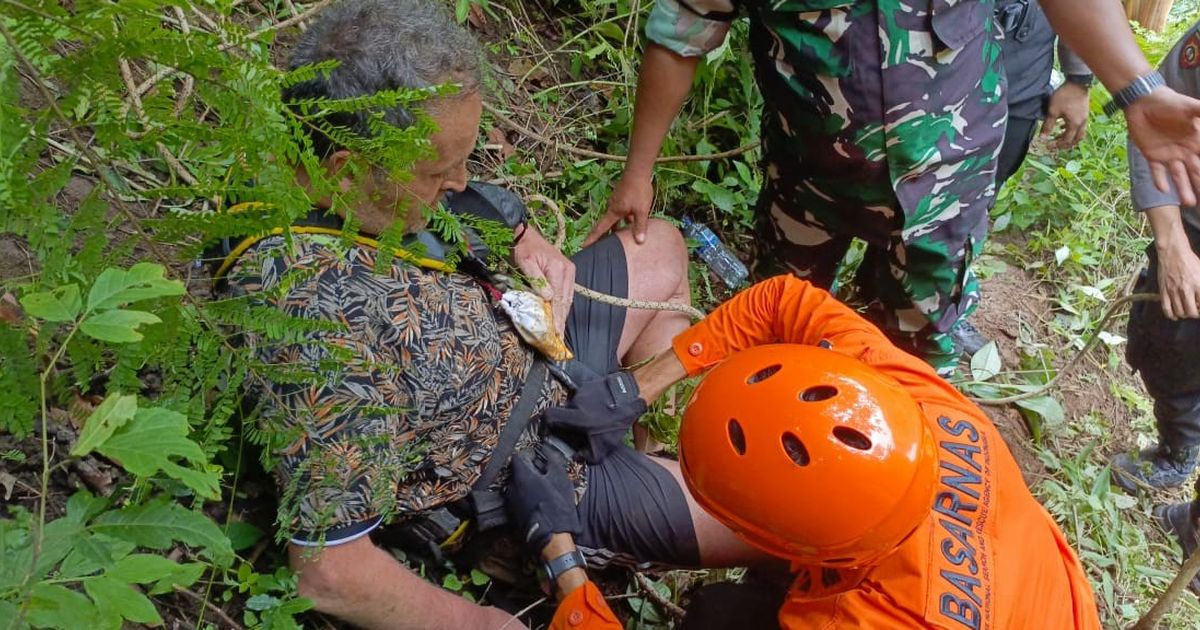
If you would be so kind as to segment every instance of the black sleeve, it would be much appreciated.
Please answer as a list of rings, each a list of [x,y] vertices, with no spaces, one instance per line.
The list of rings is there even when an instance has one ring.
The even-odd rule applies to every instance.
[[[499,186],[483,182],[469,182],[465,191],[448,193],[445,200],[446,207],[453,213],[470,215],[485,219],[499,222],[511,228],[515,228],[526,220],[526,209],[520,198],[515,194]]]

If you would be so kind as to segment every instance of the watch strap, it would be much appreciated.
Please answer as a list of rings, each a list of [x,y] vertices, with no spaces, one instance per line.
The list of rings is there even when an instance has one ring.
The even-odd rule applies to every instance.
[[[1155,89],[1165,85],[1165,80],[1159,72],[1154,71],[1136,79],[1129,85],[1114,94],[1112,98],[1104,107],[1104,113],[1111,116],[1118,110],[1124,110],[1139,99],[1149,94]]]
[[[575,568],[586,568],[586,560],[583,554],[577,548],[544,563],[544,569],[547,575],[548,580],[552,582],[556,580],[559,576],[568,571]]]
[[[1093,84],[1095,78],[1093,74],[1069,74],[1065,76],[1066,82],[1081,86],[1081,87],[1090,88]]]

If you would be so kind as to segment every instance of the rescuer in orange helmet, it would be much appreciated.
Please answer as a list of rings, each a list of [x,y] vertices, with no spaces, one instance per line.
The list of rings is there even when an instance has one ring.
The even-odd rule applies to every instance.
[[[1096,603],[1080,562],[1054,521],[1030,493],[1009,450],[989,418],[922,361],[895,348],[879,330],[825,292],[791,276],[779,276],[744,291],[674,340],[674,349],[634,372],[643,399],[652,401],[679,379],[709,370],[685,412],[679,438],[681,471],[696,502],[748,543],[772,556],[790,561],[795,578],[777,618],[782,629],[837,628],[1100,629]],[[595,587],[580,576],[575,589],[564,594],[551,630],[615,630],[621,628]],[[514,476],[513,491],[528,506],[571,500],[533,491],[528,470]],[[559,473],[552,465],[532,477],[543,480]],[[517,521],[529,522],[518,507]]]

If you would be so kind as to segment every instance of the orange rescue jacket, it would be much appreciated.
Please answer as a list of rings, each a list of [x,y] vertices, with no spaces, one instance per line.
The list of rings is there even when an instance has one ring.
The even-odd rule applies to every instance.
[[[780,612],[780,625],[787,630],[854,628],[909,628],[994,630],[1099,630],[1100,624],[1092,590],[1078,559],[1052,518],[1030,493],[1002,437],[986,415],[922,361],[896,348],[878,329],[824,291],[791,276],[779,276],[745,290],[674,340],[674,351],[690,376],[698,374],[739,350],[768,343],[831,344],[833,350],[857,358],[899,381],[919,402],[940,446],[940,485],[927,520],[895,552],[875,566],[851,572],[794,565],[796,577]],[[612,630],[620,627],[606,620],[595,625],[551,625],[554,630]],[[604,605],[603,599],[587,599],[588,605]]]

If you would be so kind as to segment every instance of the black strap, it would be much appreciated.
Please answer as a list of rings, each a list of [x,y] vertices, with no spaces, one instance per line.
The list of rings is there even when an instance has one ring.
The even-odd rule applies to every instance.
[[[546,362],[535,356],[518,398],[500,435],[491,457],[484,467],[470,494],[470,501],[476,522],[476,530],[483,531],[503,524],[507,521],[502,494],[490,489],[503,469],[508,464],[519,440],[532,418],[539,394],[548,372]]]

